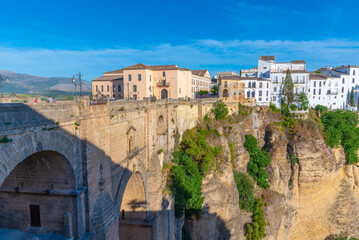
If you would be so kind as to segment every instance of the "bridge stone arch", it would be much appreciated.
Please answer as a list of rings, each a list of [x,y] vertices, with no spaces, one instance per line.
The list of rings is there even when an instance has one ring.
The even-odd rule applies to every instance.
[[[76,188],[82,185],[83,181],[82,176],[81,161],[81,157],[76,155],[75,143],[62,134],[56,131],[43,131],[41,132],[34,132],[23,134],[12,141],[2,145],[0,149],[2,153],[0,156],[0,187],[5,179],[16,166],[30,156],[38,152],[45,151],[51,151],[56,152],[65,157],[73,169],[75,176]]]
[[[79,212],[83,210],[78,197],[82,192],[76,188],[75,174],[72,167],[67,159],[60,153],[53,151],[46,150],[44,151],[39,151],[27,157],[15,166],[2,183],[0,190],[0,198],[2,202],[0,209],[2,216],[0,220],[0,226],[2,227],[33,231],[59,232],[68,237],[75,235],[80,236],[84,230],[80,218]]]

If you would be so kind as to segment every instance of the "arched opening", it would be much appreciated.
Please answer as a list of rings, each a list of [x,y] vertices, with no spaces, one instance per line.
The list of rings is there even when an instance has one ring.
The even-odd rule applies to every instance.
[[[165,127],[164,118],[162,115],[158,118],[157,125],[157,134],[161,135],[162,134],[165,132]]]
[[[223,91],[223,97],[228,97],[228,91],[229,90],[225,89]]]
[[[165,99],[168,98],[168,91],[166,89],[162,89],[161,92],[161,99]]]
[[[76,183],[73,170],[67,159],[62,155],[53,151],[42,151],[29,156],[16,166],[7,177],[0,188],[0,197],[1,201],[0,208],[1,215],[0,220],[0,227],[18,229],[35,231],[40,229],[49,232],[58,232],[66,235],[70,225],[75,232],[77,228],[77,206]]]
[[[129,180],[125,189],[121,206],[121,220],[146,220],[146,211],[145,204],[146,206],[145,193],[143,179],[141,173],[137,172],[133,174]]]

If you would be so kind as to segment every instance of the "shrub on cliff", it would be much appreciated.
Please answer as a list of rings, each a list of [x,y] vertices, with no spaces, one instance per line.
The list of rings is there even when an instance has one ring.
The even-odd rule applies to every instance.
[[[257,183],[259,187],[265,188],[265,189],[269,187],[268,178],[268,176],[264,168],[268,166],[269,166],[270,162],[271,162],[269,153],[266,152],[258,147],[258,143],[256,138],[251,135],[246,135],[245,137],[245,141],[244,145],[250,155],[250,160],[248,164],[247,170],[248,172],[253,178]]]
[[[332,147],[336,147],[341,144],[343,146],[348,164],[353,164],[357,162],[358,158],[356,152],[359,146],[359,128],[357,127],[359,122],[357,113],[351,111],[345,110],[337,110],[325,113],[322,118],[322,122],[324,126],[324,130],[326,138],[326,142],[328,146]]]
[[[212,114],[213,114],[215,119],[218,120],[224,119],[228,114],[228,109],[226,105],[222,100],[219,100],[214,103],[213,102],[213,106],[211,110]]]
[[[246,226],[247,238],[249,240],[258,240],[262,239],[266,237],[265,230],[266,223],[264,215],[263,207],[264,205],[261,199],[259,198],[260,199],[256,199],[254,205],[254,209],[252,217],[252,222],[245,225]]]
[[[240,208],[245,210],[249,212],[253,212],[254,204],[255,200],[254,195],[254,189],[253,184],[249,178],[243,173],[237,171],[233,171],[235,183],[239,194],[239,204]]]
[[[182,217],[184,211],[187,218],[200,212],[203,202],[203,198],[201,190],[202,180],[209,171],[215,168],[216,164],[216,161],[221,159],[222,149],[216,146],[210,146],[207,142],[207,137],[218,137],[216,129],[212,129],[209,127],[210,121],[207,116],[203,124],[187,131],[183,136],[183,140],[178,147],[178,151],[173,153],[173,162],[176,164],[171,168],[172,176],[172,181],[171,188],[175,198],[175,214],[177,218]]]

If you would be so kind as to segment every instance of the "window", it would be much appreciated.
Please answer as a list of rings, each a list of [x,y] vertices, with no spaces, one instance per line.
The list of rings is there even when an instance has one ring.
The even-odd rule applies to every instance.
[[[259,101],[262,101],[262,98],[260,96]]]
[[[352,83],[355,83],[355,78],[353,78],[352,81]]]
[[[229,86],[228,85],[226,80],[224,86],[225,87]]]
[[[316,89],[313,89],[313,95],[317,94],[316,93]]]
[[[259,91],[259,96],[262,96],[262,90]]]
[[[96,84],[96,93],[98,90],[98,86]]]
[[[128,80],[131,81],[132,79],[132,77],[130,73],[128,76]]]
[[[133,85],[133,92],[137,92],[137,85]]]
[[[302,80],[305,81],[305,76],[304,77],[303,75]]]
[[[121,92],[121,85],[118,85],[118,91]]]
[[[113,98],[115,98],[115,94],[113,94]]]
[[[259,83],[259,88],[262,88],[263,86],[262,82]]]
[[[273,96],[273,101],[276,101],[276,96]]]
[[[355,70],[353,70],[353,75],[355,75]]]
[[[249,88],[251,88],[251,82],[249,82],[248,85]]]
[[[179,94],[181,94],[181,88],[179,88]]]
[[[316,86],[316,81],[313,81],[313,84],[315,88]]]
[[[101,91],[103,92],[104,91],[103,84],[101,87]]]
[[[319,89],[319,93],[317,94],[321,95],[321,89]]]
[[[263,67],[263,69],[267,69],[267,67]]]
[[[267,88],[269,88],[269,83],[267,81]]]
[[[250,91],[247,91],[247,98],[251,97],[250,96]]]
[[[256,92],[252,91],[252,97],[255,97],[255,93]]]
[[[319,87],[323,86],[322,85],[322,82],[320,80],[319,82]]]
[[[41,227],[40,210],[40,206],[38,205],[30,205],[30,218],[31,226],[37,227]]]
[[[342,93],[344,93],[344,87],[342,87]]]
[[[256,88],[256,84],[257,83],[253,82],[252,87],[255,88]]]
[[[117,91],[116,90],[116,86],[114,84],[113,86],[113,92]]]
[[[138,74],[138,81],[139,81],[143,80],[141,78],[141,74]]]
[[[152,75],[149,76],[150,82],[152,79]]]
[[[107,85],[107,92],[109,92],[109,85]]]
[[[279,81],[278,80],[278,76],[275,76],[275,82]]]
[[[274,87],[273,91],[276,92],[277,92],[277,87]]]
[[[345,79],[343,77],[342,79],[342,83],[344,84],[345,83]]]
[[[164,71],[163,72],[163,77],[166,77],[166,75]]]
[[[268,91],[266,91],[266,96],[268,96]]]

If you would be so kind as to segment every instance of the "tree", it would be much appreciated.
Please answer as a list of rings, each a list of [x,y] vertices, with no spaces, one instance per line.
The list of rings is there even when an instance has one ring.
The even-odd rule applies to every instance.
[[[216,85],[214,85],[210,91],[212,94],[217,94],[218,92],[218,86]]]
[[[294,86],[291,75],[291,71],[288,69],[287,71],[285,80],[283,86],[283,95],[287,104],[287,107],[289,107],[294,100],[294,89],[293,91]]]
[[[249,212],[253,212],[254,205],[255,201],[254,192],[254,188],[253,184],[249,178],[243,173],[237,171],[233,171],[235,183],[239,194],[239,205],[241,209],[244,209]]]
[[[359,98],[358,96],[357,103],[357,109],[359,112]]]
[[[219,100],[214,103],[211,111],[214,116],[215,119],[218,120],[224,119],[228,114],[228,109],[226,105],[222,100]]]
[[[354,106],[354,87],[352,87],[352,89],[350,93],[350,100],[349,104],[350,106]]]
[[[309,109],[308,108],[309,103],[307,95],[303,92],[299,93],[301,94],[298,94],[296,101],[296,102],[300,104],[299,109],[305,110]]]
[[[255,201],[254,205],[254,209],[252,217],[252,222],[246,224],[247,238],[249,240],[260,240],[266,237],[265,230],[266,222],[265,220],[263,208],[264,204],[260,198]]]

